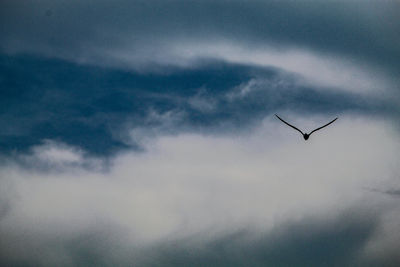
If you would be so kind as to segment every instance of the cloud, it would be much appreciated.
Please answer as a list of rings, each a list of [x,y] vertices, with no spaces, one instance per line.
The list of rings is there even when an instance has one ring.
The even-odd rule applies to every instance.
[[[76,163],[82,160],[82,152],[76,149],[70,148],[70,147],[47,140],[43,145],[33,147],[34,158],[35,157],[41,161],[45,161],[49,162],[53,164],[64,164],[62,163],[71,164]]]
[[[211,96],[207,96],[207,89],[204,88],[200,88],[198,93],[194,96],[189,99],[189,104],[192,108],[201,112],[208,113],[215,111],[217,107],[217,101]]]
[[[200,235],[205,244],[217,240],[225,235],[244,229],[268,235],[280,225],[315,218],[319,220],[333,220],[350,209],[370,209],[371,200],[379,205],[374,216],[385,216],[396,211],[385,200],[377,199],[365,194],[364,187],[373,185],[388,174],[388,168],[397,162],[398,146],[398,133],[385,123],[364,118],[343,117],[328,129],[312,137],[308,142],[304,142],[299,134],[272,118],[266,118],[262,125],[245,134],[233,136],[219,136],[192,134],[181,134],[170,136],[156,135],[143,152],[125,152],[114,158],[111,169],[101,173],[76,166],[65,168],[59,172],[27,171],[21,166],[10,164],[1,169],[1,187],[12,193],[5,197],[10,206],[0,220],[0,229],[4,259],[11,262],[18,261],[36,262],[40,265],[73,265],[79,252],[71,253],[68,244],[76,244],[90,255],[108,253],[108,257],[125,258],[114,254],[114,246],[139,255],[144,251],[151,257],[151,248],[164,243],[175,242]],[[380,225],[368,241],[379,246],[397,247],[379,231]],[[316,117],[307,127],[312,127],[328,119],[324,117]],[[57,151],[59,145],[49,142],[45,151]],[[355,241],[358,250],[363,251],[365,241]],[[293,115],[293,122],[300,123],[305,121]],[[104,240],[105,247],[98,246],[96,240]],[[78,236],[87,236],[92,241],[84,241]],[[50,160],[49,164],[57,165],[58,161]],[[141,260],[139,256],[129,262]],[[389,225],[394,223],[388,216]],[[38,159],[44,160],[39,152]]]
[[[370,189],[368,188],[366,189],[372,192],[380,193],[390,195],[388,196],[398,197],[400,194],[400,190],[396,189],[381,190],[375,189]]]
[[[369,215],[351,211],[353,214],[345,213],[330,221],[320,221],[315,218],[309,218],[304,220],[277,226],[269,233],[265,234],[255,233],[248,230],[241,230],[224,236],[205,244],[194,244],[193,239],[185,240],[179,242],[162,244],[144,265],[155,266],[160,263],[164,266],[262,266],[270,265],[289,266],[322,266],[356,265],[363,261],[358,254],[359,250],[374,230],[377,222]]]
[[[5,1],[0,2],[0,92],[0,266],[141,266],[180,265],[263,266],[267,265],[340,266],[392,266],[399,262],[399,212],[397,198],[398,178],[399,132],[395,125],[399,115],[399,27],[398,2],[361,2],[191,1],[98,1],[94,3],[79,1]],[[305,143],[300,134],[272,117],[275,112],[307,131],[340,116],[335,123],[316,133]],[[378,188],[383,195],[364,188]]]
[[[60,2],[42,1],[38,3],[25,2],[25,5],[19,5],[11,1],[4,1],[2,5],[4,10],[1,47],[3,52],[10,54],[30,53],[69,60],[75,62],[142,71],[165,71],[165,66],[196,67],[206,57],[240,63],[249,63],[264,66],[272,66],[301,75],[306,82],[360,92],[390,89],[398,82],[397,77],[398,62],[393,58],[400,53],[398,46],[397,26],[399,22],[394,11],[398,8],[398,4],[390,1],[379,3],[379,9],[374,2],[367,2],[362,6],[352,2],[338,4],[331,2],[323,3],[318,1],[306,2],[289,2],[277,3],[273,1],[262,2],[258,1],[243,2],[239,1],[197,1],[191,4],[180,1],[152,1],[145,3],[141,1],[120,1],[111,5],[106,1],[98,1],[95,8],[90,4],[77,1]],[[52,16],[46,16],[48,10],[52,10]],[[222,15],[215,10],[223,10]],[[353,18],[357,13],[357,21]]]
[[[189,59],[203,58],[218,58],[223,59],[229,62],[245,64],[253,64],[258,66],[271,67],[275,67],[298,75],[300,82],[307,85],[316,85],[322,88],[331,87],[343,90],[356,92],[360,94],[367,93],[375,93],[379,95],[382,89],[389,89],[393,84],[387,82],[388,78],[381,72],[377,69],[370,69],[367,67],[361,67],[344,58],[338,58],[338,56],[331,56],[323,55],[309,51],[298,49],[275,49],[267,45],[260,49],[249,49],[245,46],[241,47],[231,43],[223,43],[217,42],[208,43],[184,44],[176,46],[176,54],[183,55]]]
[[[147,115],[144,119],[145,122],[144,125],[138,126],[133,126],[128,122],[126,126],[126,130],[122,131],[123,137],[126,143],[131,144],[138,144],[145,147],[147,143],[152,141],[154,137],[162,133],[164,135],[177,133],[181,128],[184,121],[186,115],[185,112],[176,110],[170,110],[162,113],[155,111],[157,110],[150,109]]]
[[[37,145],[31,147],[29,152],[25,153],[16,153],[13,155],[15,161],[22,166],[29,169],[43,170],[43,171],[56,173],[64,170],[68,170],[72,168],[78,168],[89,169],[93,171],[97,171],[104,170],[107,162],[103,159],[92,157],[86,157],[86,152],[80,148],[67,145],[61,142],[56,142],[52,140],[43,140],[41,144]]]
[[[400,194],[400,190],[388,190],[384,192],[384,193],[395,196],[399,196]]]
[[[289,110],[305,114],[317,113],[323,115],[336,116],[346,112],[369,114],[386,118],[394,118],[398,112],[396,100],[385,95],[381,97],[368,96],[306,85],[294,75],[278,69],[213,61],[194,69],[168,69],[167,74],[140,73],[106,69],[90,66],[82,66],[64,61],[44,59],[30,56],[1,56],[0,61],[0,83],[4,97],[0,99],[3,109],[0,120],[3,129],[0,133],[0,148],[2,153],[27,153],[34,146],[39,146],[45,140],[54,140],[75,147],[80,147],[89,153],[99,156],[108,156],[129,148],[140,149],[141,129],[152,128],[171,133],[175,133],[193,129],[202,132],[223,132],[243,130],[259,122],[265,115]],[[137,140],[131,138],[131,130],[136,130]]]

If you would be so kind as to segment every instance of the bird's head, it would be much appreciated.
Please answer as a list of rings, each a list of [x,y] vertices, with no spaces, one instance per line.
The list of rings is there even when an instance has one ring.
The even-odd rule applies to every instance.
[[[307,140],[308,140],[309,136],[310,135],[306,133],[304,134],[303,135],[304,139]]]

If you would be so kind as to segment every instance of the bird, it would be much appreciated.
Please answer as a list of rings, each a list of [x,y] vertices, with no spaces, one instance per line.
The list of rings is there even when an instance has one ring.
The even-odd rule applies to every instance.
[[[337,117],[328,123],[320,127],[315,129],[308,134],[309,133],[304,133],[296,127],[292,125],[285,121],[276,114],[275,115],[279,120],[296,130],[300,132],[303,136],[304,140],[308,140],[310,136],[313,132],[317,131],[329,125],[338,119],[338,117]]]

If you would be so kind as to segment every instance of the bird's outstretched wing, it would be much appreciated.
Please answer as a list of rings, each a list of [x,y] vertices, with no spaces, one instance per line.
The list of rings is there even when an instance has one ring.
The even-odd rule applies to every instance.
[[[339,118],[335,118],[335,119],[324,125],[318,128],[313,130],[314,131],[311,131],[309,135],[310,135],[314,132],[319,130],[329,125],[338,119]]]
[[[298,131],[303,135],[305,134],[300,130],[294,126],[288,123],[282,119],[276,114],[274,115],[281,121],[291,127]]]

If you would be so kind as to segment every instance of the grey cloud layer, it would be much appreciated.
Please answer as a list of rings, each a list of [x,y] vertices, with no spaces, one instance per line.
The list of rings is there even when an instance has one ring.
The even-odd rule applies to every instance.
[[[111,3],[107,1],[86,2],[76,1],[2,1],[2,39],[1,46],[3,51],[28,52],[35,52],[82,61],[121,61],[113,63],[120,64],[132,57],[136,61],[149,64],[154,60],[174,63],[168,54],[172,46],[189,41],[193,43],[206,40],[211,43],[217,40],[225,40],[242,45],[250,49],[270,45],[280,49],[291,48],[299,48],[316,51],[320,53],[337,54],[364,62],[371,62],[385,68],[391,72],[398,73],[399,39],[397,32],[400,25],[397,15],[400,6],[397,1],[332,2],[320,1],[289,1],[285,2],[263,1],[120,1]]]
[[[195,264],[218,262],[240,266],[245,264],[243,256],[253,260],[255,266],[277,261],[287,262],[287,266],[301,260],[307,265],[317,266],[324,260],[312,253],[329,256],[328,263],[333,266],[355,261],[380,263],[387,261],[398,262],[395,252],[399,246],[395,229],[399,211],[393,199],[381,198],[381,194],[372,194],[362,188],[397,182],[389,167],[398,164],[398,135],[394,129],[379,121],[357,117],[341,118],[335,126],[313,138],[309,143],[297,142],[301,137],[273,118],[265,118],[263,125],[250,134],[228,137],[205,136],[197,134],[158,137],[148,144],[145,153],[124,153],[114,158],[112,167],[106,172],[95,172],[70,165],[71,161],[84,161],[79,152],[66,146],[50,143],[36,148],[30,160],[45,161],[56,168],[61,164],[65,167],[55,172],[39,170],[27,170],[15,163],[2,166],[0,174],[1,187],[9,193],[1,195],[7,206],[2,211],[0,222],[2,261],[6,263],[48,266],[110,265],[116,262],[121,265],[138,264],[149,261],[155,266]],[[297,259],[295,251],[308,244],[310,250],[302,250],[301,257]],[[238,238],[228,236],[243,231],[250,233]],[[294,116],[294,123],[303,123],[304,119]],[[312,125],[327,119],[316,117]],[[255,247],[246,248],[247,242]],[[340,236],[341,242],[333,241]]]

